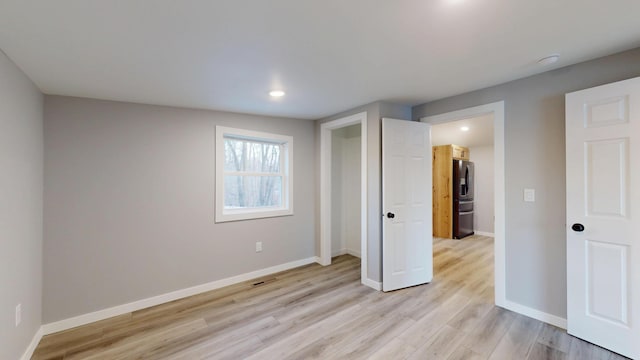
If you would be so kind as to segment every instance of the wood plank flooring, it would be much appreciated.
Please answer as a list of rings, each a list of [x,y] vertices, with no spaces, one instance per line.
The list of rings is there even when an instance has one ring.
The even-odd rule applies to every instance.
[[[572,359],[616,360],[625,358],[568,335],[565,331],[493,305],[493,238],[474,236],[460,240],[434,239],[434,279],[432,283],[388,293],[377,292],[360,284],[360,259],[346,255],[335,258],[332,266],[324,267],[314,264],[105,320],[43,337],[32,359],[190,359],[506,359]]]

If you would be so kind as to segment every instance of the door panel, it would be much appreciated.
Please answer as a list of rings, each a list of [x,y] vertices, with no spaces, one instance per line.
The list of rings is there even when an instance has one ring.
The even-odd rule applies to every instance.
[[[628,267],[627,246],[587,240],[587,259],[585,271],[587,275],[587,315],[628,327],[628,306],[627,271]]]
[[[626,138],[608,140],[586,141],[586,179],[587,189],[586,193],[587,199],[587,216],[615,216],[624,217],[626,213],[627,183],[627,176],[629,163],[627,156],[628,150],[627,146],[628,142]]]
[[[628,123],[628,95],[616,97],[601,99],[595,99],[590,102],[585,102],[586,113],[585,114],[585,127],[589,128],[591,127],[608,126],[617,124]]]
[[[430,137],[430,125],[418,122],[389,119],[382,120],[382,143],[383,157],[382,161],[383,225],[383,291],[389,291],[425,283],[431,281],[433,272],[432,259],[432,164]],[[392,217],[387,216],[392,213]]]
[[[640,180],[640,77],[573,93],[566,95],[566,131],[567,239],[567,297],[568,333],[629,357],[640,359],[640,257],[640,239],[635,230],[639,225]]]
[[[391,235],[394,241],[391,247],[392,251],[393,263],[393,276],[400,276],[405,274],[407,262],[405,260],[406,237],[405,234],[405,222],[397,221],[388,226],[392,227],[391,228]]]

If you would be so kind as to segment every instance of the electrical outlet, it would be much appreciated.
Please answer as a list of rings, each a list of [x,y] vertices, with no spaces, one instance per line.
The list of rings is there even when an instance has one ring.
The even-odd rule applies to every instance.
[[[21,304],[18,304],[15,309],[15,325],[16,327],[20,325],[21,321]]]
[[[256,252],[262,252],[262,242],[260,241],[258,242],[256,242]]]
[[[525,188],[523,192],[524,201],[527,202],[535,202],[535,189],[529,189]]]

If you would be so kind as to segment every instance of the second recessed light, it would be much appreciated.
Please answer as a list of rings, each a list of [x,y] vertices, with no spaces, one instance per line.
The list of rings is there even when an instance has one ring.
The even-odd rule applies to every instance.
[[[274,91],[270,91],[269,94],[272,97],[283,97],[285,94],[285,92],[281,90],[272,90]]]
[[[467,126],[463,126],[459,129],[462,131],[468,131],[469,129],[469,127]]]
[[[559,60],[560,56],[559,54],[552,54],[550,55],[539,60],[538,59],[538,64],[543,66],[547,66],[555,63]]]

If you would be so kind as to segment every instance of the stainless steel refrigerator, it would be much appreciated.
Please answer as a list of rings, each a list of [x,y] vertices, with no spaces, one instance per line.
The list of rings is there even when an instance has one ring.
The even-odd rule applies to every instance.
[[[464,160],[453,160],[453,226],[453,239],[460,239],[474,234],[474,226],[473,217],[474,209],[474,163]]]

